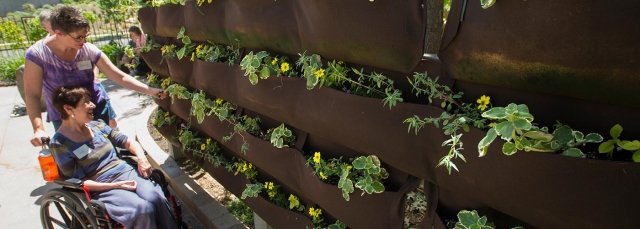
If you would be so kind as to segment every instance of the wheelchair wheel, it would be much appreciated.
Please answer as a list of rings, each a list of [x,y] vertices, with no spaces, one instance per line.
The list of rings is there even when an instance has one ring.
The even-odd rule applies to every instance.
[[[43,197],[41,208],[41,220],[43,228],[48,229],[58,228],[73,229],[98,229],[96,219],[80,200],[72,192],[59,188],[48,191]]]

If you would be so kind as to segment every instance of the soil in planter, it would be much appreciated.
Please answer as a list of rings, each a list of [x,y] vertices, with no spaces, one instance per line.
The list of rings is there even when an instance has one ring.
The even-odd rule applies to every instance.
[[[225,208],[229,208],[233,201],[233,200],[238,198],[227,190],[211,176],[186,158],[184,157],[181,159],[175,161],[181,169],[189,174],[189,176],[211,196],[217,201],[221,203]],[[165,152],[169,152],[168,141],[157,131],[153,125],[153,119],[149,119],[147,124],[149,133],[160,148]],[[248,228],[254,229],[254,225],[244,225]],[[155,110],[154,112],[150,117],[155,117]]]

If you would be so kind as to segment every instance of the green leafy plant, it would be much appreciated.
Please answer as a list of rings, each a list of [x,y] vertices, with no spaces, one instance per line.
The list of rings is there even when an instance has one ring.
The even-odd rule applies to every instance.
[[[496,0],[480,0],[481,6],[483,9],[487,9],[495,4]]]
[[[170,59],[177,58],[177,47],[175,44],[172,44],[168,45],[163,45],[161,48],[162,57],[161,64],[164,59]]]
[[[165,111],[162,109],[158,108],[155,113],[154,120],[153,122],[154,126],[159,127],[174,124],[176,120],[176,116],[167,111]]]
[[[240,54],[239,43],[237,47],[231,46],[225,46],[218,44],[216,44],[209,42],[209,44],[201,44],[196,47],[193,55],[192,53],[192,62],[196,58],[203,61],[212,62],[220,62],[227,63],[231,66],[233,65],[237,58]]]
[[[238,199],[234,198],[230,203],[228,207],[229,212],[239,219],[243,224],[248,225],[253,225],[254,223],[254,215],[252,210],[248,206]]]
[[[254,165],[253,164],[242,159],[237,159],[237,161],[233,163],[233,167],[235,172],[234,175],[236,175],[240,173],[244,174],[252,183],[257,183],[257,180],[258,172]]]
[[[195,147],[195,145],[199,145],[199,143],[201,139],[197,137],[195,133],[191,131],[190,127],[186,125],[182,125],[180,130],[178,134],[178,140],[182,145],[182,150],[185,151],[188,149],[191,149]]]
[[[631,141],[625,140],[620,140],[619,138],[623,130],[622,125],[617,124],[611,128],[610,133],[612,139],[609,140],[600,144],[598,148],[599,153],[607,153],[609,158],[611,158],[613,153],[617,145],[619,150],[623,149],[633,152],[632,159],[635,162],[640,162],[640,141],[636,140]]]
[[[404,228],[418,228],[424,218],[426,210],[427,205],[426,198],[423,193],[422,190],[418,188],[408,193],[407,194],[405,200],[405,209]]]
[[[381,98],[385,107],[388,103],[390,109],[399,102],[403,102],[402,93],[399,89],[395,89],[393,85],[394,81],[381,74],[374,72],[370,74],[365,74],[363,70],[351,69],[358,77],[356,81],[348,77],[349,69],[345,67],[343,62],[334,60],[327,63],[328,67],[324,69],[320,54],[314,54],[307,56],[303,52],[296,63],[303,73],[303,77],[307,79],[307,89],[311,90],[317,85],[330,87],[350,93],[375,98]],[[346,84],[351,89],[342,88]]]
[[[293,132],[286,127],[285,127],[284,123],[279,126],[271,130],[268,130],[267,133],[270,133],[270,141],[275,147],[279,148],[288,147],[292,147],[295,145],[295,141],[296,137],[291,133]]]
[[[487,121],[491,122],[487,135],[478,143],[479,157],[486,155],[489,145],[499,136],[507,142],[502,147],[503,154],[512,155],[518,150],[541,152],[559,152],[565,156],[584,157],[582,151],[577,148],[587,143],[597,143],[602,141],[602,137],[598,134],[592,133],[585,135],[581,131],[576,131],[565,125],[558,123],[553,133],[549,133],[547,127],[538,127],[532,123],[533,117],[529,112],[528,108],[525,104],[517,105],[512,103],[505,107],[494,107],[484,112],[491,104],[489,97],[484,95],[477,101],[478,105],[461,102],[462,92],[454,93],[448,86],[437,84],[438,77],[432,79],[425,73],[415,73],[409,81],[412,85],[417,96],[426,94],[429,102],[433,103],[435,99],[441,100],[441,107],[446,110],[437,118],[430,117],[422,119],[418,115],[407,119],[403,122],[409,124],[409,132],[412,128],[416,133],[427,124],[432,124],[439,129],[442,122],[443,133],[452,137],[441,144],[450,148],[448,154],[441,158],[437,167],[444,165],[450,174],[453,169],[458,170],[453,160],[459,158],[466,162],[466,160],[461,152],[463,145],[461,140],[462,134],[457,132],[461,129],[466,132],[470,131],[469,123],[479,129],[484,129]]]
[[[489,146],[498,135],[506,141],[502,147],[502,152],[507,155],[512,155],[518,150],[532,151],[537,152],[555,152],[560,151],[562,155],[577,157],[585,157],[581,150],[577,148],[587,143],[600,143],[603,139],[601,135],[594,133],[590,133],[585,136],[582,132],[573,130],[569,126],[558,123],[553,133],[548,133],[548,128],[538,128],[532,124],[533,118],[527,106],[523,104],[517,105],[512,103],[505,107],[495,107],[483,113],[482,116],[495,122],[492,128],[488,130],[487,135],[478,143],[478,149],[481,157],[485,155]]]
[[[245,70],[245,76],[248,76],[250,81],[252,85],[256,85],[259,79],[268,79],[271,75],[292,77],[297,75],[294,69],[292,69],[287,57],[272,57],[265,51],[261,51],[255,54],[251,52],[245,56],[242,60],[240,64],[242,70]]]
[[[344,199],[349,201],[349,194],[354,192],[356,187],[364,192],[360,195],[377,193],[381,193],[386,189],[381,181],[388,178],[389,174],[386,170],[380,166],[380,160],[375,155],[362,156],[352,159],[350,164],[344,163],[341,158],[334,158],[326,160],[322,158],[320,152],[315,152],[312,157],[307,158],[307,165],[313,165],[314,169],[314,174],[324,181],[327,181],[338,177],[337,187],[341,189]]]
[[[182,99],[191,99],[191,93],[183,86],[179,84],[170,84],[165,90],[165,91],[169,97],[171,97],[173,103],[175,98]]]
[[[194,50],[196,45],[192,43],[190,38],[184,34],[186,29],[182,26],[177,36],[177,39],[181,39],[181,40],[184,44],[184,46],[176,51],[176,56],[179,60],[191,54]]]
[[[143,53],[149,52],[155,50],[161,49],[162,47],[160,44],[156,43],[153,39],[149,39],[144,45],[140,47],[140,52]]]
[[[118,60],[117,55],[120,54],[124,54],[126,48],[113,40],[110,41],[110,42],[100,47],[101,51],[105,54],[114,65],[117,64]]]
[[[487,217],[485,216],[480,217],[477,212],[478,211],[472,210],[474,211],[461,210],[457,216],[459,220],[455,225],[455,229],[494,229],[497,227],[492,223],[487,221]],[[518,226],[511,229],[522,229],[522,227]]]
[[[25,31],[26,29],[26,35],[28,40],[32,43],[34,43],[39,40],[42,39],[48,35],[48,31],[46,31],[41,25],[40,27],[40,22],[38,18],[32,18],[27,21]]]
[[[19,67],[25,64],[25,56],[23,55],[16,55],[6,58],[1,58],[0,61],[0,81],[2,81],[14,83],[16,82],[16,72]]]

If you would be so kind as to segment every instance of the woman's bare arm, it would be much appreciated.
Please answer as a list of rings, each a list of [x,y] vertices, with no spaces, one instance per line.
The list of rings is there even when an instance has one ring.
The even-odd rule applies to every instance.
[[[45,133],[44,124],[42,120],[40,100],[42,95],[43,76],[43,72],[42,68],[30,60],[26,59],[25,62],[24,78],[25,101],[28,115],[32,125],[34,133],[30,141],[35,146],[40,146],[43,144],[40,139],[43,137],[47,137],[49,136]]]

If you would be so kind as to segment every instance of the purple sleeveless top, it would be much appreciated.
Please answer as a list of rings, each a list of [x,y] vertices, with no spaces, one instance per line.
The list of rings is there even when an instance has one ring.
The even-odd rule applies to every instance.
[[[108,96],[94,81],[94,74],[93,70],[102,53],[95,45],[89,43],[85,43],[72,62],[67,62],[56,56],[50,48],[45,44],[44,39],[37,42],[26,51],[26,58],[41,67],[43,71],[43,88],[42,88],[47,106],[47,122],[61,120],[60,115],[53,106],[51,98],[54,90],[62,86],[77,85],[84,87],[91,93],[91,101],[95,104],[104,100],[108,100]]]

